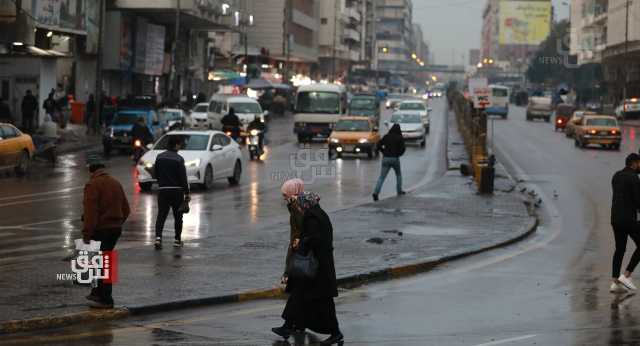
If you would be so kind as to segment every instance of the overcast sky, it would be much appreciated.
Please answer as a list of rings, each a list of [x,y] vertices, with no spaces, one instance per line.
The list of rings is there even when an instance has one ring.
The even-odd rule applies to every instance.
[[[430,45],[435,57],[435,64],[451,64],[453,56],[455,64],[462,64],[464,55],[464,64],[468,63],[468,50],[474,48],[480,48],[480,34],[482,23],[482,12],[487,0],[413,0],[413,12],[414,22],[420,24],[424,32],[425,39]],[[569,7],[560,3],[567,3],[571,0],[553,0],[558,18],[566,18],[569,14]]]

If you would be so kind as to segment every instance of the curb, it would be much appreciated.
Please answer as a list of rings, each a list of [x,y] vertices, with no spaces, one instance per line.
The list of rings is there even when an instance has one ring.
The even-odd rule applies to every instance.
[[[124,319],[128,317],[180,310],[189,308],[211,306],[267,299],[281,298],[285,296],[283,288],[278,287],[268,289],[247,291],[236,294],[198,298],[143,306],[118,308],[111,310],[89,311],[59,316],[38,318],[23,320],[13,320],[0,323],[0,335],[4,334],[67,326],[76,323],[81,323]],[[355,288],[373,282],[385,281],[415,275],[429,271],[444,263],[460,259],[509,245],[517,242],[526,238],[535,232],[539,223],[538,217],[531,217],[528,223],[520,229],[516,237],[497,243],[478,248],[459,252],[422,262],[419,262],[338,278],[337,283],[340,288]]]

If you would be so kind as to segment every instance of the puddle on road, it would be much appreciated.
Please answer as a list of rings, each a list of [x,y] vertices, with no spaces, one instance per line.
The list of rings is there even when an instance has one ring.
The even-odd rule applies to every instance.
[[[464,235],[468,234],[471,230],[456,228],[436,227],[425,225],[420,226],[408,226],[401,231],[406,234],[419,235],[434,235],[438,236],[443,235]]]

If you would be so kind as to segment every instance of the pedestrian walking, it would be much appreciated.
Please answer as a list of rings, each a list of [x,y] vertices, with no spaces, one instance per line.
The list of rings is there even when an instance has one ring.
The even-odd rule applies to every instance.
[[[83,210],[83,240],[88,245],[92,239],[101,242],[100,251],[112,251],[122,233],[123,225],[130,213],[130,208],[121,184],[106,172],[104,163],[98,154],[90,154],[87,160],[87,164],[91,177],[84,189]],[[89,306],[95,308],[112,308],[114,303],[112,296],[112,285],[99,279],[96,287],[92,289],[91,294],[86,297],[89,301]]]
[[[92,120],[94,115],[95,117],[96,107],[95,98],[93,94],[90,94],[87,101],[85,109],[85,118],[86,132],[88,135],[93,125]]]
[[[184,158],[177,153],[182,149],[185,140],[180,136],[174,135],[169,137],[167,150],[162,153],[156,158],[155,165],[155,175],[159,185],[158,200],[158,213],[156,221],[156,232],[155,249],[162,249],[162,236],[164,225],[170,209],[173,211],[175,235],[174,247],[182,247],[183,243],[181,237],[183,222],[183,204],[190,202],[190,193]]]
[[[58,121],[56,112],[57,108],[56,102],[54,98],[54,93],[53,91],[48,94],[48,98],[43,102],[43,110],[44,108],[46,114],[50,114],[49,115],[54,122]]]
[[[21,106],[23,126],[26,132],[31,133],[35,132],[35,117],[38,107],[38,102],[34,95],[32,94],[31,90],[26,90],[26,94],[23,98]]]
[[[6,104],[4,100],[0,97],[0,122],[13,124],[13,117],[10,109],[8,104]]]
[[[386,135],[381,140],[377,149],[383,153],[382,165],[380,175],[372,195],[374,201],[378,201],[381,189],[390,169],[394,170],[396,177],[396,191],[398,196],[403,195],[407,193],[402,189],[402,179],[400,157],[405,153],[405,145],[400,126],[399,124],[394,124]]]
[[[636,287],[630,278],[631,274],[640,261],[640,231],[637,217],[637,213],[640,209],[640,178],[637,176],[640,171],[640,155],[633,153],[627,156],[625,163],[625,168],[615,173],[612,179],[612,191],[613,189],[611,212],[611,222],[614,234],[615,244],[615,249],[612,266],[613,271],[612,275],[613,281],[610,288],[611,293],[625,292],[625,289],[632,290],[636,290]],[[620,274],[628,237],[632,239],[636,245],[636,248],[623,275]]]
[[[283,184],[281,189],[283,197],[286,203],[290,216],[289,220],[290,222],[290,232],[289,243],[285,263],[285,269],[281,281],[282,284],[287,285],[285,289],[286,292],[290,292],[291,283],[289,282],[287,270],[289,266],[293,252],[293,243],[295,239],[299,239],[301,237],[302,215],[293,204],[297,196],[304,191],[304,182],[300,179],[296,178],[288,180]]]
[[[320,196],[310,192],[302,192],[292,201],[292,205],[302,216],[300,237],[293,240],[292,249],[302,254],[315,256],[318,264],[317,270],[313,278],[305,278],[299,277],[291,278],[292,285],[289,297],[282,315],[284,322],[283,326],[271,329],[274,333],[286,339],[296,330],[308,329],[321,334],[331,334],[328,338],[321,342],[322,345],[342,344],[344,338],[339,326],[335,309],[334,298],[338,296],[337,284],[333,252],[333,230],[329,217],[319,205]]]

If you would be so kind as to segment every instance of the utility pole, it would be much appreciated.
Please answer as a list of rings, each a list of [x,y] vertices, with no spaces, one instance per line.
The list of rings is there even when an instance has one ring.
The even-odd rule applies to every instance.
[[[332,55],[333,53],[332,62],[332,83],[335,82],[336,72],[336,49],[337,23],[339,0],[334,0],[334,15],[333,36],[333,42]]]
[[[283,83],[288,83],[290,80],[289,76],[290,66],[290,54],[291,46],[290,48],[289,29],[289,23],[291,16],[291,0],[287,0],[285,3],[284,15],[283,26],[283,54],[285,57],[285,63],[283,77]]]
[[[100,105],[107,101],[103,100],[102,83],[102,60],[104,36],[105,8],[106,7],[105,0],[99,0],[99,4],[98,37],[97,47],[96,66],[95,95],[94,94],[95,106],[94,115],[91,121],[91,129],[94,134],[98,134],[99,126],[99,120],[102,115]]]
[[[181,0],[176,0],[177,4],[176,9],[175,32],[175,35],[172,50],[172,63],[170,83],[171,87],[171,97],[175,99],[176,97],[179,103],[179,84],[177,67],[178,47],[178,40],[179,38],[180,24]]]
[[[625,34],[625,43],[624,54],[622,62],[623,68],[626,64],[628,52],[629,34],[629,9],[631,0],[625,0],[626,6]],[[623,74],[623,93],[622,102],[627,99],[627,74]]]

